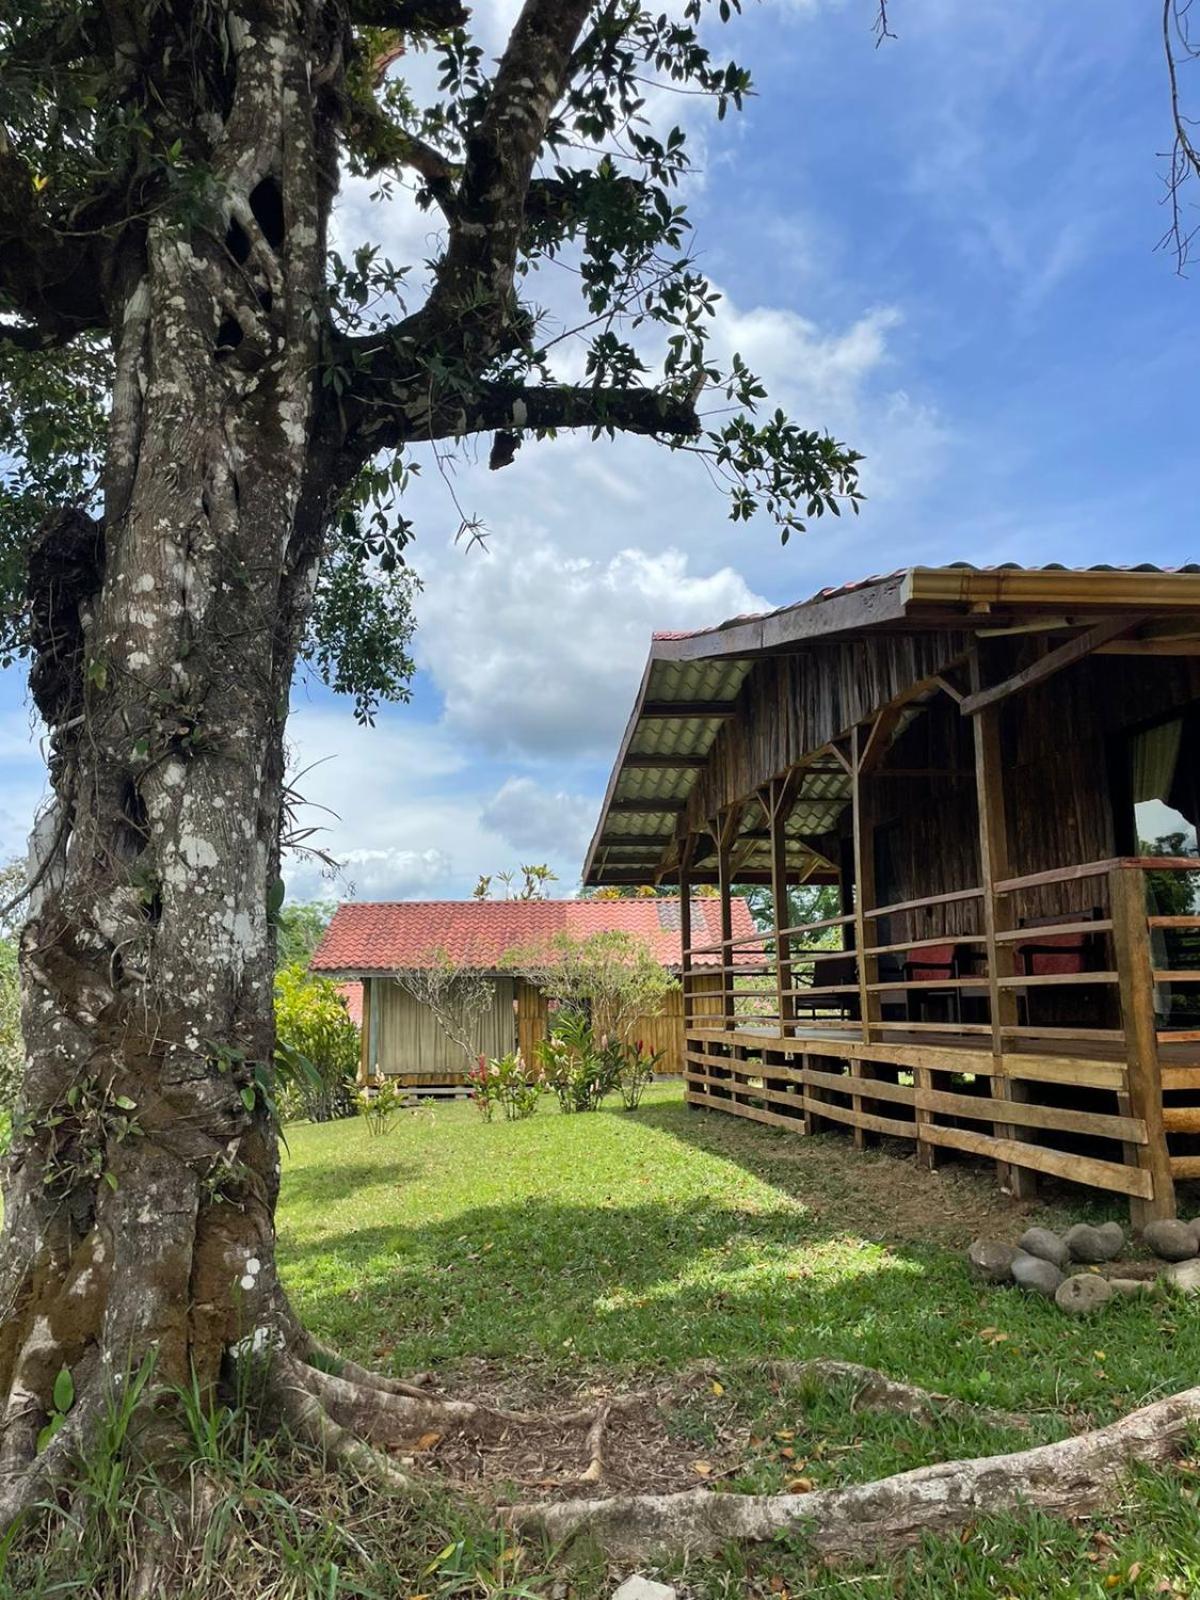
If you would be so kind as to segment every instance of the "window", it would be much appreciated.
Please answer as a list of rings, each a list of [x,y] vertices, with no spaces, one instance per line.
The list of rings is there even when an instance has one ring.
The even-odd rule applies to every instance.
[[[1200,766],[1200,715],[1193,711],[1173,719],[1163,721],[1132,734],[1129,743],[1131,797],[1133,804],[1136,851],[1142,855],[1200,856],[1198,837]]]
[[[1200,858],[1200,709],[1192,707],[1177,716],[1140,729],[1129,736],[1126,774],[1131,802],[1134,850],[1141,856]],[[1200,914],[1200,865],[1197,870],[1151,870],[1146,873],[1148,908],[1154,915],[1184,917]],[[1200,967],[1200,930],[1189,928],[1156,928],[1151,931],[1153,966],[1164,970],[1187,971]],[[1200,983],[1164,983],[1155,986],[1157,1022],[1161,1029],[1195,1028],[1200,1017]]]

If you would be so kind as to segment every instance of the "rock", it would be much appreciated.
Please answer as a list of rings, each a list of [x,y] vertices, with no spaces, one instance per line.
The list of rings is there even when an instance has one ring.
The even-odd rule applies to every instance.
[[[1196,1235],[1188,1224],[1177,1220],[1165,1219],[1151,1222],[1142,1230],[1142,1240],[1150,1250],[1161,1258],[1173,1262],[1180,1262],[1196,1256],[1200,1251]]]
[[[1197,1240],[1198,1246],[1200,1246],[1200,1216],[1190,1220],[1187,1225],[1191,1228]]]
[[[968,1259],[975,1274],[989,1283],[1006,1283],[1012,1280],[1012,1264],[1018,1252],[1013,1246],[994,1240],[979,1238],[968,1247]]]
[[[676,1600],[676,1590],[671,1586],[651,1580],[640,1574],[634,1574],[623,1582],[614,1592],[611,1600]]]
[[[1091,1264],[1102,1263],[1111,1260],[1119,1254],[1124,1245],[1124,1233],[1116,1223],[1107,1223],[1099,1228],[1082,1222],[1070,1228],[1064,1236],[1064,1242],[1072,1258],[1076,1261]]]
[[[1052,1263],[1059,1268],[1065,1267],[1070,1257],[1067,1247],[1059,1236],[1049,1229],[1038,1227],[1032,1227],[1025,1232],[1019,1241],[1019,1249],[1027,1254]]]
[[[1150,1292],[1153,1286],[1153,1280],[1143,1279],[1112,1277],[1106,1280],[1110,1289],[1116,1294],[1130,1296],[1137,1294]]]
[[[1086,1274],[1079,1274],[1067,1278],[1058,1288],[1054,1297],[1059,1308],[1070,1315],[1084,1316],[1095,1312],[1113,1298],[1113,1289],[1103,1277]]]
[[[1189,1296],[1200,1295],[1200,1260],[1192,1259],[1173,1264],[1165,1269],[1161,1276],[1163,1281],[1182,1294]]]
[[[1054,1263],[1021,1250],[1017,1254],[1012,1264],[1012,1277],[1024,1289],[1052,1298],[1064,1280],[1062,1273]]]

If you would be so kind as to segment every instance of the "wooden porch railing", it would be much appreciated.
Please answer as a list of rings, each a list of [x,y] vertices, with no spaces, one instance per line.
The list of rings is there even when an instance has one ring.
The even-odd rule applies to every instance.
[[[685,950],[685,1027],[690,1102],[800,1130],[849,1124],[858,1143],[875,1134],[915,1140],[922,1159],[932,1164],[944,1148],[992,1157],[1018,1193],[1032,1173],[1043,1172],[1127,1194],[1139,1219],[1174,1213],[1173,1180],[1200,1175],[1200,966],[1169,955],[1170,940],[1200,929],[1200,914],[1160,910],[1148,897],[1156,882],[1200,883],[1200,861],[1138,856],[1078,864],[874,908]],[[1022,925],[1021,899],[1033,891],[1095,879],[1102,914]],[[1094,970],[1032,972],[1019,970],[1022,944],[1070,936],[1089,940],[1105,954]],[[971,953],[972,970],[923,981],[878,965],[942,946]],[[931,930],[948,907],[980,910],[973,930],[924,931],[909,939],[870,935],[885,919],[907,917]],[[1198,996],[1182,1025],[1172,1025],[1177,991]],[[925,1015],[934,996],[952,1016],[932,1021]]]

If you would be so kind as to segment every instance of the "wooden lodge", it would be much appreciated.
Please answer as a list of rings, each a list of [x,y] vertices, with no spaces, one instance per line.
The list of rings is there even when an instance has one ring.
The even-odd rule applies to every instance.
[[[682,928],[688,1103],[802,1133],[848,1127],[857,1146],[878,1135],[911,1141],[926,1164],[950,1150],[993,1159],[1009,1192],[1028,1195],[1039,1172],[1129,1196],[1135,1222],[1174,1214],[1176,1181],[1200,1176],[1200,571],[916,568],[822,593],[807,602],[695,634],[656,636],[584,868],[585,884],[679,883],[686,909],[693,885],[717,884],[724,913],[716,944]],[[733,885],[770,884],[775,911],[768,978],[738,976],[730,908]],[[795,884],[836,884],[835,914],[805,924],[787,910]],[[695,965],[720,954],[717,1004]]]
[[[578,939],[618,930],[640,940],[674,977],[680,972],[680,929],[684,922],[697,933],[697,943],[716,944],[722,935],[721,908],[715,897],[699,900],[685,911],[676,897],[646,899],[352,902],[339,906],[310,963],[313,971],[341,983],[351,1012],[360,1014],[360,1081],[371,1084],[385,1078],[418,1096],[465,1093],[474,1056],[498,1057],[519,1047],[527,1060],[533,1059],[537,1041],[548,1035],[551,1017],[548,997],[512,969],[509,958],[517,949],[536,949],[564,933]],[[432,1011],[398,980],[397,973],[436,964],[445,956],[455,966],[487,979],[489,1002],[473,1019],[471,1059],[445,1032]],[[682,990],[673,986],[658,1013],[637,1018],[628,1030],[650,1050],[661,1052],[658,1075],[680,1075],[685,1067]],[[738,950],[733,959],[741,972],[764,970],[748,904],[735,896],[729,912]],[[694,960],[694,984],[723,987],[723,956],[717,951]]]

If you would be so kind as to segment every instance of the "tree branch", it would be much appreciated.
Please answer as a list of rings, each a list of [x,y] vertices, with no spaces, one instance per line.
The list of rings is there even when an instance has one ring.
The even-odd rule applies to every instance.
[[[648,388],[564,386],[517,386],[497,384],[482,385],[476,402],[466,411],[466,432],[480,432],[494,429],[538,431],[585,428],[611,428],[622,433],[689,438],[699,435],[700,424],[691,400]]]
[[[486,348],[496,337],[508,311],[530,177],[552,110],[569,82],[573,49],[591,7],[591,0],[526,0],[509,40],[479,124],[468,140],[463,174],[454,205],[448,246],[440,264],[426,312],[435,325],[458,326],[465,346]]]
[[[395,378],[397,355],[392,348],[378,350],[379,384],[372,384],[361,359],[351,402],[346,448],[352,458],[361,463],[378,450],[396,448],[409,443],[431,442],[498,430],[510,445],[493,453],[492,466],[507,465],[520,440],[509,436],[562,429],[590,428],[681,439],[695,438],[701,431],[693,399],[650,388],[521,384],[481,381],[468,392],[459,386],[437,391],[426,377],[415,376],[407,383]]]

